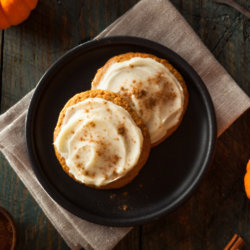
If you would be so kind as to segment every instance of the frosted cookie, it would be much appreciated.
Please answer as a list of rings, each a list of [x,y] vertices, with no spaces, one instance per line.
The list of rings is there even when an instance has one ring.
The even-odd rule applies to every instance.
[[[180,124],[188,104],[188,91],[184,80],[178,71],[167,61],[150,54],[138,53],[133,53],[132,52],[113,57],[101,68],[97,72],[92,82],[92,89],[102,89],[112,91],[120,94],[128,99],[133,107],[141,118],[147,127],[149,132],[152,146],[155,146],[164,140],[176,130]]]
[[[59,118],[54,133],[54,147],[56,155],[62,167],[67,174],[77,181],[91,187],[103,189],[109,189],[122,187],[132,181],[145,163],[148,157],[150,149],[150,138],[146,127],[139,116],[131,107],[127,100],[119,95],[110,91],[98,90],[93,90],[80,93],[71,98],[66,104],[60,113]]]

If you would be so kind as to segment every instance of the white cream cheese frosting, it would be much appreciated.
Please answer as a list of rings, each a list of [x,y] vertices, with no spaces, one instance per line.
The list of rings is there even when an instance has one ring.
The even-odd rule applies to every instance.
[[[105,185],[118,179],[127,174],[137,163],[141,153],[143,142],[143,136],[141,131],[134,121],[129,112],[120,106],[101,98],[88,98],[81,102],[67,108],[61,129],[54,143],[57,150],[65,160],[66,164],[69,168],[69,172],[73,175],[75,179],[85,184],[98,186]]]
[[[178,124],[182,115],[184,107],[184,94],[182,86],[176,78],[167,67],[151,58],[133,57],[134,58],[121,62],[113,63],[102,76],[97,86],[92,86],[93,89],[100,89],[112,91],[121,94],[129,99],[133,107],[141,117],[148,129],[150,134],[151,144],[155,143],[165,136],[169,130]]]

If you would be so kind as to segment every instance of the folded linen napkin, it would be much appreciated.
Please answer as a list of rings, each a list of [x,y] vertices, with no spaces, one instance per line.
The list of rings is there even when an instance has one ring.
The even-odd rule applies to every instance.
[[[102,32],[96,39],[107,36],[124,35],[138,36],[156,41],[172,49],[189,62],[202,78],[210,93],[215,107],[218,127],[218,136],[228,127],[245,111],[250,107],[250,99],[237,85],[204,45],[199,38],[181,15],[168,0],[142,0]],[[82,246],[86,249],[111,249],[128,233],[131,228],[122,228],[108,227],[94,224],[81,219],[73,215],[54,202],[42,187],[34,175],[26,150],[26,144],[24,134],[24,125],[28,107],[33,91],[32,91],[6,112],[0,116],[0,149],[34,198],[38,203],[51,222],[72,249],[80,249]]]

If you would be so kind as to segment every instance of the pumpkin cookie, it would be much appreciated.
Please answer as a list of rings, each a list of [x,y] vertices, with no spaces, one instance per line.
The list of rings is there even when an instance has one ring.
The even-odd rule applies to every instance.
[[[142,119],[144,123],[147,127],[149,132],[152,146],[155,146],[164,140],[169,136],[179,127],[188,104],[188,91],[184,79],[180,74],[167,60],[159,58],[151,54],[139,53],[131,53],[123,54],[110,58],[103,67],[98,70],[92,82],[92,89],[102,89],[112,91],[118,93],[127,98],[131,105]]]
[[[119,188],[127,184],[133,180],[147,160],[150,149],[150,138],[146,127],[139,116],[131,107],[127,100],[118,94],[104,90],[92,90],[77,94],[69,100],[61,111],[54,133],[54,147],[56,155],[62,167],[67,174],[77,181],[91,187],[102,189],[108,189]]]

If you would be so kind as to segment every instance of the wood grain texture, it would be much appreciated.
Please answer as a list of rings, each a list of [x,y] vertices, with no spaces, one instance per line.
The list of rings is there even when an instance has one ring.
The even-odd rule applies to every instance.
[[[247,161],[250,157],[250,147],[249,143],[250,135],[250,111],[248,111],[225,132],[218,140],[213,163],[204,179],[199,187],[192,197],[174,212],[156,221],[143,226],[142,239],[142,249],[222,249],[236,232],[243,237],[249,248],[250,244],[250,237],[248,228],[250,215],[249,204],[244,191],[243,178]],[[172,1],[217,59],[245,91],[250,95],[250,70],[249,25],[243,16],[231,8],[213,3],[210,1]],[[247,1],[241,1],[241,4],[247,5]]]
[[[29,19],[21,25],[8,29],[4,31],[3,57],[2,74],[1,112],[4,112],[35,86],[37,82],[48,67],[60,56],[68,50],[82,42],[86,41],[95,36],[109,24],[128,9],[136,1],[101,1],[97,0],[93,1],[74,1],[73,5],[71,1],[55,1],[45,0],[39,2],[37,7],[32,13]],[[6,208],[13,216],[17,224],[19,235],[19,239],[17,249],[69,249],[40,209],[2,155],[0,161],[0,205]],[[127,249],[128,245],[131,249],[137,249],[138,243],[132,239],[136,238],[137,232],[135,228],[128,236],[127,239],[120,244],[120,249]]]
[[[3,57],[3,46],[2,48],[3,42],[3,35],[4,31],[0,31],[0,112],[1,110],[2,91],[2,73]]]
[[[242,237],[250,247],[249,221],[250,213],[250,204],[245,195],[243,184],[243,177],[247,160],[250,156],[250,132],[249,128],[250,120],[249,110],[223,134],[218,141],[213,163],[193,196],[175,211],[158,220],[140,227],[136,227],[117,245],[116,250],[133,249],[222,249],[236,232]],[[27,21],[16,27],[12,27],[0,33],[0,45],[4,53],[0,52],[1,112],[5,111],[35,86],[39,79],[51,63],[69,49],[92,38],[137,2],[139,0],[84,0],[78,1],[64,0],[40,0],[38,5]],[[235,10],[227,6],[214,3],[208,0],[195,0],[191,1],[179,0],[171,1],[182,14],[219,61],[246,92],[250,95],[250,44],[250,22]],[[21,182],[2,155],[0,155],[0,205],[6,208],[13,216],[16,222],[19,234],[18,249],[55,249],[62,250],[68,248]],[[240,4],[249,9],[250,1],[240,0]]]
[[[250,147],[247,138],[250,138],[249,126],[250,122],[250,113],[249,111],[244,115],[223,134],[218,141],[213,163],[208,171],[201,184],[191,198],[174,212],[165,216],[159,220],[143,226],[143,241],[142,249],[222,249],[234,234],[237,233],[242,236],[249,246],[250,243],[249,238],[249,201],[246,197],[243,184],[243,178],[247,161],[249,157]]]
[[[114,249],[115,250],[137,250],[141,249],[141,244],[140,240],[141,234],[141,226],[136,226],[138,227],[135,227],[120,241]]]

